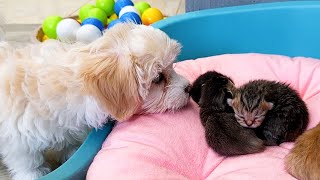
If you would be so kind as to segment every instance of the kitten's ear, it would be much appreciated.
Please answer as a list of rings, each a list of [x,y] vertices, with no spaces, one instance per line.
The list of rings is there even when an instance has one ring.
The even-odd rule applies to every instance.
[[[227,100],[228,105],[232,107],[233,107],[233,100],[229,98]]]
[[[273,107],[274,105],[274,104],[270,102],[267,102],[267,106],[270,111]]]

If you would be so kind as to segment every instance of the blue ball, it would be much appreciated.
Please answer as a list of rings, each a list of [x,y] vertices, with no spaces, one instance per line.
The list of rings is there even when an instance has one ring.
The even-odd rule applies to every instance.
[[[82,26],[88,24],[94,25],[95,26],[101,31],[103,31],[104,27],[103,23],[99,20],[95,18],[89,18],[85,19],[82,23]]]
[[[115,12],[118,16],[120,11],[123,7],[128,6],[134,6],[134,3],[130,0],[118,0],[115,2],[114,9]]]
[[[119,23],[122,23],[123,21],[119,19],[115,19],[117,20],[114,20],[109,24],[107,28],[109,29],[115,25]]]
[[[133,12],[126,12],[128,13],[123,14],[120,19],[124,22],[131,21],[129,22],[134,22],[136,24],[142,24],[142,23],[141,19],[139,15]]]

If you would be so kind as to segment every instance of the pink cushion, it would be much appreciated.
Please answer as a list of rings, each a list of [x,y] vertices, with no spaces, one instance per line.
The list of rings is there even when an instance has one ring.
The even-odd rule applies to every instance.
[[[200,123],[198,106],[191,100],[189,105],[179,112],[148,115],[133,117],[131,121],[118,124],[104,143],[102,148],[95,158],[87,174],[88,180],[123,179],[191,179],[195,180],[200,179],[228,180],[241,179],[295,179],[284,171],[283,159],[294,143],[284,143],[277,147],[268,147],[263,153],[227,158],[219,155],[207,147],[204,136],[204,129]],[[271,80],[278,80],[290,83],[301,95],[307,104],[311,115],[310,123],[308,129],[314,126],[320,121],[320,112],[318,108],[320,104],[320,61],[314,59],[298,57],[293,59],[284,56],[255,54],[240,54],[236,55],[222,55],[181,62],[176,64],[175,69],[192,82],[201,74],[209,70],[215,70],[223,73],[234,79],[235,83],[239,85],[251,79],[263,78]]]

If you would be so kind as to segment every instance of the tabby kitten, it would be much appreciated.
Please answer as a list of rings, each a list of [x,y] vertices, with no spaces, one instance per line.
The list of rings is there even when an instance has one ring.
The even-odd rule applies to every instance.
[[[209,146],[219,154],[228,156],[241,155],[261,152],[264,148],[263,141],[256,136],[254,130],[242,127],[236,122],[233,110],[227,103],[227,99],[232,97],[232,92],[235,88],[232,80],[229,78],[215,71],[210,71],[200,76],[199,76],[192,86],[190,93],[191,96],[194,101],[200,105],[200,117],[203,127],[204,125],[206,141]]]
[[[234,110],[237,121],[241,126],[249,128],[255,128],[257,136],[264,140],[266,145],[278,145],[284,142],[294,141],[299,135],[301,135],[306,128],[308,123],[309,115],[306,105],[295,90],[291,89],[288,84],[273,81],[261,80],[255,80],[249,82],[238,88],[234,95],[233,99],[227,99],[228,103]]]

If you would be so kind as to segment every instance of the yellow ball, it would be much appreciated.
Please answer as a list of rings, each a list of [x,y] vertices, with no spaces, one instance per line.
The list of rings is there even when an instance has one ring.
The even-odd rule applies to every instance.
[[[163,19],[163,17],[164,17],[162,13],[159,9],[155,8],[149,8],[145,10],[142,15],[142,23],[145,25],[149,25]]]
[[[118,17],[115,13],[113,14],[109,17],[110,20],[114,20],[118,19]]]
[[[42,42],[44,42],[44,41],[49,39],[50,38],[46,35],[45,34],[42,38]]]

